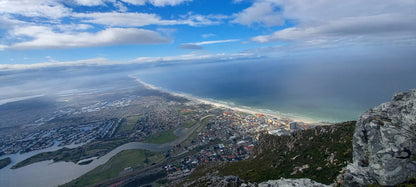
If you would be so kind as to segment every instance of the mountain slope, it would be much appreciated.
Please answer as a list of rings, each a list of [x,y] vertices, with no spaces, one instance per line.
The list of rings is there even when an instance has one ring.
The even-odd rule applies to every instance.
[[[199,185],[203,186],[204,180],[199,180],[203,176],[215,175],[218,176],[237,176],[246,182],[257,183],[269,180],[278,179],[282,177],[289,178],[309,178],[322,183],[327,184],[333,183],[341,170],[347,163],[352,161],[352,140],[355,122],[353,121],[327,126],[319,126],[315,128],[302,131],[298,131],[289,136],[285,136],[263,135],[255,149],[254,156],[247,160],[236,162],[226,163],[208,164],[211,166],[203,165],[197,169],[186,182],[189,185]]]

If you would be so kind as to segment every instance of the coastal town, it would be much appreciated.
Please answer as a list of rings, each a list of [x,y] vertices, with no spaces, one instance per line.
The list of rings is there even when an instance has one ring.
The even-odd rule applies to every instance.
[[[310,127],[301,122],[296,122],[286,119],[280,119],[276,117],[268,116],[261,114],[248,114],[228,109],[221,114],[211,119],[207,124],[205,129],[200,132],[196,138],[192,140],[191,144],[184,148],[182,154],[185,152],[190,152],[195,149],[200,150],[193,154],[188,156],[175,162],[169,163],[164,166],[164,168],[168,173],[167,179],[172,180],[176,180],[188,176],[200,163],[217,162],[232,162],[247,159],[252,153],[256,143],[261,135],[265,133],[279,135],[288,135],[292,132],[298,130]]]
[[[15,134],[12,136],[6,136],[0,137],[0,156],[3,155],[31,152],[32,151],[46,149],[55,146],[62,147],[71,145],[75,146],[77,145],[79,146],[95,139],[109,137],[111,137],[114,133],[120,120],[112,119],[114,120],[102,121],[98,121],[85,124],[80,124],[76,125],[50,129],[42,129],[37,131],[24,134]]]
[[[297,130],[312,128],[312,124],[244,109],[233,108],[211,102],[207,102],[181,95],[162,92],[146,84],[144,90],[151,90],[153,94],[144,96],[122,94],[121,98],[106,97],[101,100],[71,107],[65,106],[65,114],[57,111],[50,121],[42,120],[42,124],[34,130],[21,133],[11,133],[0,137],[0,156],[4,156],[48,149],[57,151],[63,147],[80,148],[72,151],[82,151],[80,156],[67,158],[59,152],[52,153],[65,160],[65,158],[82,165],[88,164],[104,155],[115,148],[100,149],[100,143],[123,142],[147,142],[154,145],[161,144],[165,147],[162,152],[165,156],[164,161],[153,163],[147,168],[126,165],[113,182],[107,184],[123,184],[137,180],[137,176],[141,176],[144,169],[156,172],[163,172],[162,178],[171,181],[179,180],[189,175],[201,164],[212,162],[233,162],[248,159],[252,154],[258,140],[264,134],[271,134],[280,136],[287,135]],[[117,143],[112,145],[119,146],[123,144]],[[44,160],[52,159],[45,156]],[[66,155],[72,155],[71,150]]]

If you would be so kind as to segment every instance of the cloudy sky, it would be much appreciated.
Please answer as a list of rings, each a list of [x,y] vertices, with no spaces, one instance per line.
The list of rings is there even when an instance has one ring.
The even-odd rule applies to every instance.
[[[176,60],[187,60],[227,58],[268,57],[283,55],[291,55],[301,52],[316,53],[331,49],[357,49],[392,48],[408,50],[414,50],[416,45],[416,0],[321,0],[317,1],[305,0],[0,0],[0,67],[5,68],[52,65],[134,63]]]

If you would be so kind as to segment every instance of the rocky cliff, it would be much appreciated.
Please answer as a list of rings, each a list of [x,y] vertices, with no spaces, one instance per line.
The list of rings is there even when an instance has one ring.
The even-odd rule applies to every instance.
[[[258,187],[294,187],[298,186],[309,187],[331,187],[331,185],[325,185],[314,181],[310,179],[305,178],[301,179],[286,179],[282,178],[278,180],[270,180],[259,184]]]
[[[385,103],[367,111],[360,116],[356,124],[353,140],[353,163],[348,165],[346,173],[344,175],[344,186],[365,186],[369,184],[375,184],[391,186],[408,180],[408,178],[416,176],[416,89],[405,93],[398,93],[394,95],[391,102]]]

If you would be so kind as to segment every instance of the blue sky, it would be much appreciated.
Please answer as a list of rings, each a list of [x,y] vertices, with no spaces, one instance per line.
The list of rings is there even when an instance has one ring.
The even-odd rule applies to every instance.
[[[99,65],[123,63],[156,63],[160,61],[183,60],[252,58],[263,57],[275,57],[289,55],[322,53],[327,50],[334,49],[354,51],[373,50],[383,53],[390,48],[415,51],[416,41],[416,0],[323,0],[319,1],[301,0],[35,0],[0,0],[0,69],[31,68],[47,66],[94,64]]]

